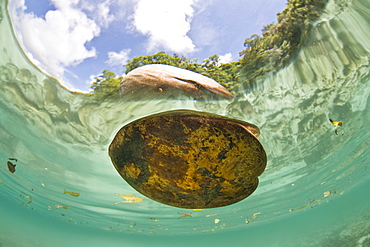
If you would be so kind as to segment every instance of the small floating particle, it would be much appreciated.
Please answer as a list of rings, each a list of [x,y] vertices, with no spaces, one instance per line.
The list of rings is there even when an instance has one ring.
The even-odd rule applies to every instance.
[[[9,161],[7,162],[8,170],[12,173],[13,173],[17,170],[15,170],[16,165]]]
[[[55,205],[55,209],[57,209],[62,208],[67,210],[68,208],[69,210],[69,206],[67,205],[63,206],[59,205]]]
[[[328,120],[335,126],[335,129],[334,130],[336,135],[338,135],[337,131],[339,126],[342,126],[343,122],[342,124],[342,121],[335,121],[331,119]]]
[[[216,219],[214,220],[215,224],[217,224],[221,221],[218,219]]]
[[[179,218],[188,217],[192,217],[192,214],[181,214]],[[179,212],[179,214],[180,214],[180,213]]]
[[[222,224],[219,226],[223,229],[228,225],[225,223],[223,224]]]
[[[218,215],[216,214],[211,214],[209,215],[204,216],[206,217],[210,217]]]
[[[324,197],[327,197],[331,195],[331,191],[328,191],[324,192]]]
[[[52,207],[50,206],[49,205],[47,210],[52,210]]]
[[[73,192],[67,191],[64,189],[63,194],[68,194],[75,197],[79,197],[80,195],[81,194],[77,192]]]
[[[45,187],[45,184],[43,183],[41,183],[41,186]]]
[[[30,199],[26,201],[27,203],[28,204],[29,204],[33,202],[33,198],[29,196],[25,195],[24,197]]]
[[[191,211],[196,212],[198,212],[204,210],[202,209],[194,209]]]
[[[262,213],[260,212],[256,213],[254,213],[252,217],[253,218],[255,219],[255,217],[256,219],[258,215]]]
[[[335,121],[329,118],[329,120],[335,127],[342,126],[343,122],[341,121]]]
[[[250,219],[246,218],[248,219],[245,219],[245,223],[248,224],[250,223]]]
[[[124,199],[125,199],[125,201],[121,201],[121,202],[114,203],[114,205],[116,205],[120,203],[139,203],[143,201],[143,198],[136,197],[131,194],[120,195],[115,193],[115,195],[116,195]]]
[[[306,204],[302,206],[297,207],[293,209],[289,209],[289,212],[293,212],[299,210],[309,207],[311,204],[312,203],[307,203],[309,204]]]
[[[153,217],[147,217],[147,219],[154,220],[156,222],[160,221],[159,220]]]
[[[132,228],[136,226],[136,223],[132,223],[134,224],[130,224],[130,228]]]
[[[21,194],[19,195],[21,198],[25,198],[25,199],[28,205],[29,204],[32,202],[33,202],[33,198],[27,195],[23,192],[21,190]],[[22,205],[24,204],[23,202]]]

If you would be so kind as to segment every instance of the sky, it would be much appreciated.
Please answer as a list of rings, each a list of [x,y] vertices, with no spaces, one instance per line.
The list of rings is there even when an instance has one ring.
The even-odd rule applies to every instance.
[[[225,63],[238,60],[240,51],[244,49],[243,44],[245,39],[254,34],[260,34],[263,26],[276,22],[276,14],[285,8],[287,0],[131,0],[9,0],[9,11],[17,38],[21,46],[31,61],[46,73],[56,78],[65,86],[71,90],[88,92],[93,79],[105,69],[115,72],[119,76],[124,75],[124,65],[132,58],[164,51],[171,55],[175,53],[192,59],[197,58],[198,64],[213,54],[220,56],[220,62]]]

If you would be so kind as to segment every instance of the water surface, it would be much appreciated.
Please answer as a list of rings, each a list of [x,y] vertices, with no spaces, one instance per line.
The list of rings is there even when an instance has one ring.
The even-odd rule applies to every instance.
[[[272,75],[252,90],[246,88],[240,97],[232,101],[195,101],[191,99],[146,101],[95,102],[61,87],[57,81],[39,71],[22,52],[15,40],[3,0],[0,4],[0,169],[0,246],[137,246],[150,244],[154,246],[202,246],[210,244],[214,246],[370,246],[370,195],[368,191],[370,184],[369,152],[370,136],[369,126],[370,116],[370,68],[369,64],[370,46],[370,3],[364,0],[330,1],[324,14],[314,26],[309,42],[290,65]],[[268,162],[266,170],[260,178],[260,185],[254,194],[239,203],[221,208],[192,211],[163,205],[142,196],[121,179],[109,159],[107,147],[119,128],[130,121],[151,114],[174,109],[188,109],[201,110],[248,121],[260,127],[261,133],[260,140],[267,152]],[[123,200],[115,194],[131,194],[145,199],[140,203],[116,203]],[[337,136],[328,118],[344,121]],[[6,164],[9,158],[16,158],[16,173],[10,173]],[[81,193],[79,197],[63,194],[64,190]],[[193,217],[179,217],[190,213]]]

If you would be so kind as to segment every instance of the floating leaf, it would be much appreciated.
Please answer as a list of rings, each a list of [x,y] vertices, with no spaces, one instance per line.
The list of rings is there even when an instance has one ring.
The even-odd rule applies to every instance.
[[[65,188],[63,194],[68,194],[75,197],[79,197],[80,195],[80,193],[76,192],[72,192],[66,191]]]
[[[254,213],[252,217],[253,218],[257,218],[258,215],[262,213],[260,212],[256,213]]]
[[[191,211],[196,212],[198,212],[204,210],[202,209],[194,209]]]
[[[8,170],[12,173],[13,173],[17,170],[15,168],[16,166],[16,165],[9,161],[7,162]]]
[[[56,205],[55,209],[57,209],[62,208],[67,210],[68,208],[69,210],[69,206],[67,205],[63,206],[59,205]]]
[[[113,205],[116,205],[120,203],[139,203],[143,201],[143,198],[135,197],[137,196],[132,196],[132,194],[127,194],[123,195],[117,194],[115,192],[115,196],[116,195],[126,200],[124,201],[118,202]]]
[[[188,217],[192,217],[192,214],[180,214],[182,215],[178,218]]]
[[[210,217],[218,215],[216,214],[211,214],[209,215],[204,216],[206,217]]]

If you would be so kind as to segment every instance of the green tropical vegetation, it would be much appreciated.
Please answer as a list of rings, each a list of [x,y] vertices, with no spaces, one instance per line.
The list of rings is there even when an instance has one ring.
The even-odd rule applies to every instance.
[[[103,73],[95,77],[93,82],[91,86],[92,91],[89,95],[88,93],[87,96],[97,101],[116,101],[120,100],[120,96],[119,92],[120,84],[123,78],[123,76],[117,76],[117,74],[108,70],[103,70]]]
[[[254,34],[246,39],[244,43],[245,49],[240,52],[241,58],[237,61],[229,63],[220,63],[220,57],[215,54],[204,60],[200,63],[197,63],[197,59],[192,59],[176,54],[170,55],[162,51],[155,54],[136,57],[131,60],[125,65],[125,74],[138,67],[149,64],[166,64],[190,70],[212,78],[225,87],[234,94],[238,95],[242,88],[240,88],[262,80],[274,72],[289,64],[301,48],[309,42],[309,34],[312,27],[312,23],[318,19],[327,4],[328,0],[288,0],[286,8],[282,12],[277,14],[277,22],[263,27],[262,31],[262,35]],[[93,91],[88,95],[95,100],[115,101],[120,99],[119,93],[120,83],[123,77],[105,69],[102,74],[96,77],[91,87]]]
[[[241,76],[243,84],[253,82],[268,75],[269,73],[280,69],[288,64],[301,48],[309,42],[309,35],[313,22],[318,19],[327,4],[328,0],[289,0],[286,7],[282,12],[277,14],[277,23],[265,26],[262,30],[262,36],[255,34],[246,39],[244,43],[245,49],[240,52],[241,58]]]

